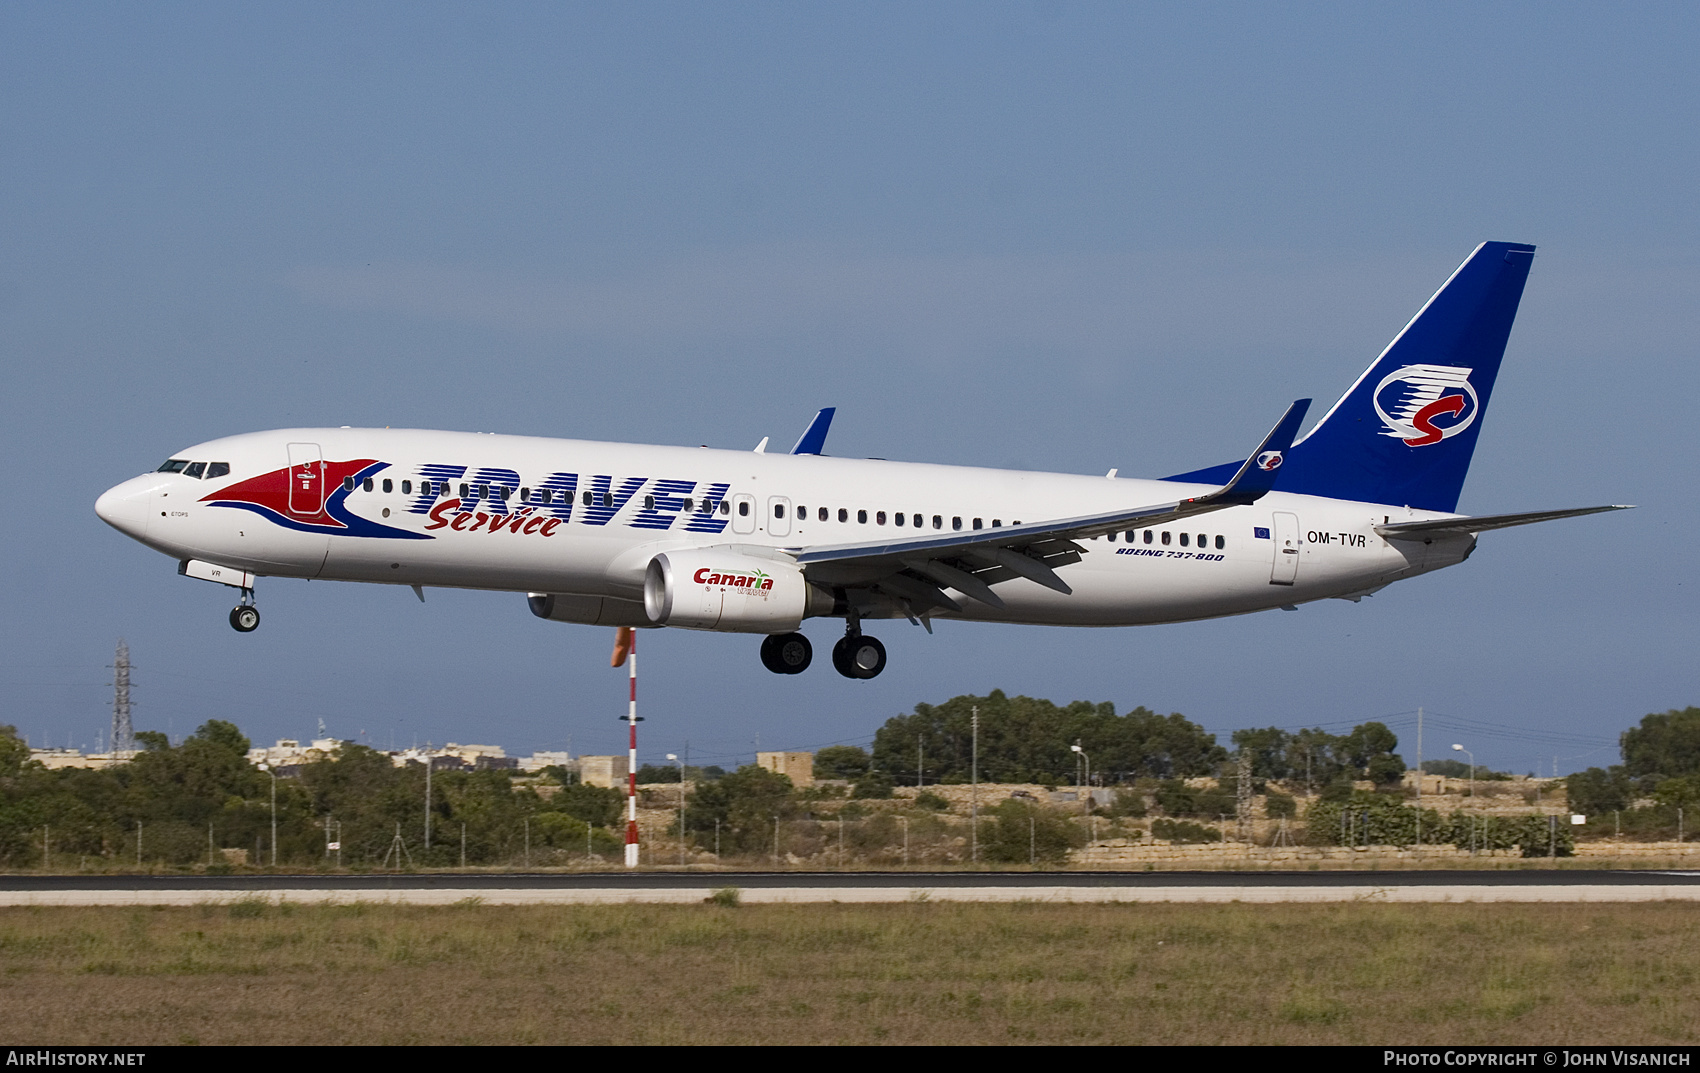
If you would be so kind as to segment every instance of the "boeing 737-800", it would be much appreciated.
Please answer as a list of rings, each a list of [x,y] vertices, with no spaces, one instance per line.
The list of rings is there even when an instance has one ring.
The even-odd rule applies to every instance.
[[[240,590],[229,622],[244,633],[259,624],[253,589],[259,576],[327,579],[411,586],[423,601],[425,586],[525,592],[535,616],[580,624],[679,628],[764,635],[761,660],[774,673],[801,673],[813,651],[800,625],[813,616],[845,620],[832,663],[846,678],[871,679],[886,665],[885,646],[862,629],[867,620],[901,618],[929,629],[934,618],[1071,626],[1132,626],[1250,613],[1326,598],[1358,599],[1393,582],[1463,562],[1481,531],[1619,508],[1611,506],[1470,518],[1454,513],[1535,250],[1530,246],[1490,241],[1479,246],[1305,437],[1295,439],[1310,400],[1295,402],[1245,460],[1151,481],[827,457],[821,453],[833,410],[822,410],[789,454],[722,450],[419,430],[327,428],[259,432],[212,440],[180,451],[155,471],[114,486],[95,503],[101,519],[178,562],[180,573]]]

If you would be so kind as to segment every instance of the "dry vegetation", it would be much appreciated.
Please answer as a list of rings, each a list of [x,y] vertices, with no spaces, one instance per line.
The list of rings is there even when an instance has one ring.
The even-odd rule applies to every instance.
[[[1700,1033],[1700,905],[1393,905],[1263,906],[983,904],[509,907],[271,906],[256,902],[188,908],[12,908],[0,910],[0,1034],[14,1044],[307,1043],[1372,1043],[1692,1043]]]

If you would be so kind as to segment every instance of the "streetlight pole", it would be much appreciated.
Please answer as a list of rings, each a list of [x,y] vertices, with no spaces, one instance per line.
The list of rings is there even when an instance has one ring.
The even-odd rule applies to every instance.
[[[276,867],[278,863],[276,804],[276,772],[268,761],[258,765],[259,769],[266,772],[271,778],[270,797],[271,819],[271,847],[272,867]]]
[[[1090,763],[1088,755],[1078,743],[1071,746],[1071,751],[1079,755],[1084,764],[1085,780],[1084,790],[1087,803],[1085,811],[1089,815],[1091,811],[1091,800]]]
[[[680,840],[680,863],[682,867],[685,863],[686,852],[685,845],[686,834],[685,815],[685,787],[684,762],[675,754],[669,753],[665,757],[670,761],[677,762],[680,778],[680,795],[679,818]]]
[[[977,706],[972,706],[971,712],[971,860],[977,864],[978,856],[977,830],[978,814],[977,742],[978,738],[978,713]]]
[[[1461,751],[1466,753],[1470,760],[1469,796],[1474,799],[1474,762],[1473,753],[1465,748],[1460,744],[1454,743],[1451,748],[1455,751]]]

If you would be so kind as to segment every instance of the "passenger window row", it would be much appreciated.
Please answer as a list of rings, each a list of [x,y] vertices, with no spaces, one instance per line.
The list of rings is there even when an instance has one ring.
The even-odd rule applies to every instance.
[[[1139,531],[1129,530],[1122,535],[1127,543],[1132,544],[1138,542],[1149,545],[1157,541],[1160,535],[1160,545],[1169,546],[1172,541],[1172,534],[1168,531],[1162,531],[1154,537],[1154,530],[1145,530]],[[1178,543],[1180,547],[1191,547],[1195,535],[1183,532],[1178,534]],[[1212,539],[1209,534],[1196,534],[1196,546],[1201,549],[1209,547]],[[1213,539],[1215,550],[1225,550],[1225,536],[1215,535]],[[1112,543],[1116,542],[1117,534],[1112,532],[1105,538]]]
[[[926,516],[920,513],[908,514],[901,512],[875,511],[872,516],[874,524],[883,526],[889,523],[897,527],[908,525],[915,528],[924,528],[927,523]],[[833,513],[829,507],[818,507],[816,516],[818,521],[826,522],[832,519]],[[870,511],[859,509],[855,512],[857,524],[867,524],[870,519]],[[809,508],[803,505],[797,505],[795,516],[799,521],[808,520]],[[844,523],[850,520],[850,511],[846,508],[837,508],[836,513],[837,521]],[[943,515],[932,515],[931,520],[932,529],[944,529],[945,520]],[[965,520],[960,516],[950,517],[951,530],[963,530]],[[983,518],[971,518],[970,529],[979,530],[986,527]],[[775,518],[784,518],[784,504],[774,504],[774,514]],[[991,522],[991,528],[1000,528],[1004,525],[1001,519],[993,518]]]
[[[226,462],[209,462],[169,459],[156,471],[164,473],[180,473],[185,476],[197,479],[212,479],[227,476],[230,472],[230,465]]]

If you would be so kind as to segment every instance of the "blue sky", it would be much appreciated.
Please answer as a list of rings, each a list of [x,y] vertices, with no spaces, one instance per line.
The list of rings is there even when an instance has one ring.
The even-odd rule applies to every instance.
[[[511,4],[15,4],[0,8],[0,355],[10,407],[0,435],[15,483],[0,591],[0,715],[34,739],[90,745],[109,720],[106,666],[121,635],[137,660],[137,726],[186,732],[209,717],[233,718],[257,740],[329,732],[374,741],[495,741],[515,750],[617,751],[624,685],[606,665],[610,631],[535,621],[520,597],[282,581],[262,587],[263,628],[244,638],[224,623],[229,597],[99,523],[93,498],[187,444],[239,431],[298,425],[397,425],[736,447],[793,438],[818,406],[838,405],[832,453],[1153,477],[1236,458],[1292,397],[1335,398],[1477,242],[1491,237],[1541,246],[1460,509],[1480,513],[1629,501],[1638,511],[1487,535],[1469,563],[1364,600],[1200,624],[1103,632],[942,624],[933,638],[901,623],[882,628],[893,662],[876,682],[765,673],[748,638],[656,630],[644,637],[645,755],[681,750],[729,765],[754,749],[858,741],[914,703],[992,689],[1182,712],[1213,730],[1390,718],[1403,735],[1417,706],[1449,716],[1483,763],[1523,770],[1611,762],[1617,733],[1645,713],[1697,702],[1692,483],[1700,281],[1698,12],[1681,5]]]

